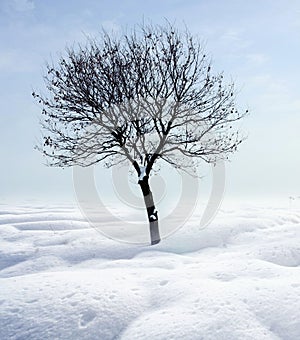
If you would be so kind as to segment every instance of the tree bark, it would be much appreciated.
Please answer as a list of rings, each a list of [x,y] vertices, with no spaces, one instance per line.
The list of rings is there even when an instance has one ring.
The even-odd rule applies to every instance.
[[[149,184],[149,180],[147,174],[143,179],[139,180],[138,184],[140,185],[143,195],[148,217],[150,231],[151,245],[152,245],[156,244],[160,242],[160,236],[158,222],[158,213],[155,207],[152,193]]]

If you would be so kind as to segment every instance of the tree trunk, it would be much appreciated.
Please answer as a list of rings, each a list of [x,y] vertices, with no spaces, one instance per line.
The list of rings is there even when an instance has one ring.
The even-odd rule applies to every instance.
[[[160,242],[160,236],[158,222],[158,214],[154,204],[153,196],[149,185],[148,176],[145,175],[138,183],[140,186],[143,193],[144,201],[146,206],[149,224],[151,241],[151,246]]]

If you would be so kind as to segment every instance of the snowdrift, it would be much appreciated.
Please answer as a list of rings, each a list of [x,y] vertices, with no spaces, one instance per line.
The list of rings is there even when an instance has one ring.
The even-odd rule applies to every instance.
[[[141,246],[119,243],[104,237],[87,223],[74,207],[32,207],[26,206],[12,207],[1,205],[0,210],[0,339],[120,339],[124,340],[141,339],[260,339],[300,339],[300,211],[291,209],[253,208],[220,211],[214,222],[204,229],[199,228],[198,219],[193,219],[175,234],[153,247]]]

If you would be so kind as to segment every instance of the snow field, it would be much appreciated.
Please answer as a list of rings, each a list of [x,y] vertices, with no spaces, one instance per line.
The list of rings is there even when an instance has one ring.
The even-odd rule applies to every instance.
[[[107,239],[89,225],[74,207],[29,207],[12,207],[1,205],[0,210],[0,339],[158,339],[300,339],[300,211],[291,209],[259,208],[247,208],[235,210],[222,210],[208,227],[201,229],[195,217],[176,233],[153,247],[126,244]]]

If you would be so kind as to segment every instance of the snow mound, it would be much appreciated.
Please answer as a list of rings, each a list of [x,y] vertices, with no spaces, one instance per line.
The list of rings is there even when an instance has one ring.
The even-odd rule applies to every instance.
[[[204,229],[199,228],[199,221],[194,218],[175,234],[153,247],[124,244],[105,238],[85,221],[77,210],[71,207],[14,207],[0,206],[0,339],[120,339],[124,340],[141,339],[289,339],[294,340],[300,337],[300,210],[253,208],[221,211],[212,224]]]

